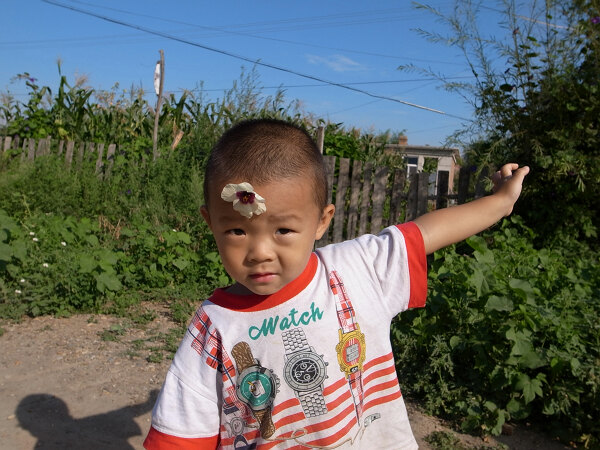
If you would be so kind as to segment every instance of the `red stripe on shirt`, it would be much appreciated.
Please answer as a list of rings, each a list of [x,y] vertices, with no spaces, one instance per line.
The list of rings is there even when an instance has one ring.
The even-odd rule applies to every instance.
[[[348,433],[356,423],[355,418],[352,418],[343,428],[334,434],[330,436],[312,441],[307,442],[308,445],[315,446],[326,446],[331,445],[335,443],[339,440],[348,435]],[[352,412],[354,412],[354,407],[352,407]]]
[[[325,387],[323,393],[325,396],[329,395],[342,387],[347,385],[348,383],[346,379],[344,378],[340,378],[339,380],[332,384]]]
[[[396,379],[375,385],[366,390],[364,396],[365,399],[371,395],[384,390],[391,388],[398,387],[398,383]]]
[[[371,373],[367,376],[365,377],[363,381],[363,385],[365,385],[372,381],[372,380],[395,373],[395,368],[394,366],[390,366],[377,371]],[[394,381],[396,381],[395,378]]]
[[[219,437],[215,436],[206,438],[183,438],[166,434],[159,431],[152,427],[151,428],[143,444],[144,448],[148,450],[212,450],[216,449],[219,443]]]
[[[294,398],[289,399],[282,402],[274,406],[273,408],[272,415],[276,415],[285,410],[292,407],[296,406],[300,406],[300,403],[298,399],[294,397]]]
[[[363,367],[363,371],[367,371],[368,370],[372,367],[390,360],[393,360],[393,353],[391,352],[386,355],[381,356],[371,360],[365,363]]]
[[[379,405],[379,404],[388,403],[401,397],[402,397],[401,391],[398,388],[398,391],[389,395],[377,398],[374,399],[364,404],[363,412],[367,410],[372,407]]]
[[[407,249],[410,283],[410,291],[409,308],[420,307],[425,306],[427,291],[427,263],[423,238],[420,230],[414,222],[409,222],[396,226],[403,234]]]

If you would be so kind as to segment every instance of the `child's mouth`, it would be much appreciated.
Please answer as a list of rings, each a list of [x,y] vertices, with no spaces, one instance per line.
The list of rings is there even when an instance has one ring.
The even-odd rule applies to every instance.
[[[258,273],[254,274],[251,274],[250,277],[253,281],[261,283],[265,283],[271,281],[275,276],[275,274],[271,273]]]

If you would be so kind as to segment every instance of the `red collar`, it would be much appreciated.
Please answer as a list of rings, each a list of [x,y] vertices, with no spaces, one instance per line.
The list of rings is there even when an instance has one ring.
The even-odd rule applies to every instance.
[[[236,295],[228,293],[225,289],[221,288],[216,289],[213,294],[208,300],[215,304],[228,309],[240,311],[257,311],[266,310],[277,306],[296,296],[307,287],[313,278],[316,272],[318,264],[318,260],[316,254],[312,252],[306,267],[300,275],[277,292],[270,295],[259,295],[255,294],[247,295]]]

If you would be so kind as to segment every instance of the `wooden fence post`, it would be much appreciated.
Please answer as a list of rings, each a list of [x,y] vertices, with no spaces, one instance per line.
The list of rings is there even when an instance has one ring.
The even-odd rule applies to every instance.
[[[110,144],[108,147],[106,158],[108,163],[105,175],[105,178],[109,176],[110,176],[114,162],[114,156],[116,149],[116,144]]]
[[[3,152],[4,152],[8,151],[11,147],[12,138],[10,136],[6,136],[4,139],[4,141]]]
[[[35,141],[32,137],[27,140],[28,144],[28,153],[27,158],[29,161],[33,161],[35,157]]]
[[[468,194],[469,185],[470,179],[470,169],[466,167],[461,167],[459,173],[459,180],[458,193],[457,200],[458,204],[462,204],[466,202]]]
[[[339,158],[339,172],[336,187],[337,191],[336,192],[335,211],[333,229],[333,242],[339,242],[343,240],[343,233],[345,221],[345,211],[346,195],[349,184],[349,174],[350,160],[347,158]]]
[[[388,173],[388,168],[385,166],[380,166],[376,168],[375,174],[374,187],[372,202],[372,210],[371,229],[371,233],[378,233],[384,227],[382,226],[383,220],[383,212],[386,196],[386,189]]]
[[[363,182],[362,195],[360,207],[359,211],[360,215],[358,233],[359,236],[364,234],[368,231],[367,227],[368,225],[367,220],[369,213],[370,202],[371,192],[372,176],[373,170],[372,163],[368,162],[364,165],[363,178]]]
[[[96,161],[95,173],[98,175],[98,173],[99,175],[103,165],[103,160],[102,162],[104,148],[105,144],[98,144],[97,151],[98,155]]]
[[[316,137],[316,143],[317,145],[322,155],[324,151],[324,141],[325,129],[322,125],[317,128]]]
[[[448,199],[447,197],[449,190],[449,171],[439,171],[437,174],[437,188],[436,209],[441,209],[447,207],[448,203]]]
[[[394,225],[398,223],[401,210],[401,196],[403,192],[405,184],[406,178],[406,174],[405,170],[401,169],[396,169],[394,172],[394,177],[392,186],[390,206],[390,219],[388,225]]]
[[[71,167],[72,163],[73,156],[74,150],[74,144],[76,144],[72,141],[68,141],[67,143],[65,157],[65,164],[67,167]]]
[[[360,197],[361,179],[363,166],[363,162],[359,160],[354,160],[352,168],[352,174],[350,190],[351,190],[347,226],[348,240],[357,237],[359,204]]]

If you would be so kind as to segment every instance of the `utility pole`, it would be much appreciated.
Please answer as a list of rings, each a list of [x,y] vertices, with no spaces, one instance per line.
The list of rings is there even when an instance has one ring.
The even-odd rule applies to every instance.
[[[163,89],[164,81],[164,54],[163,49],[159,50],[160,56],[160,60],[157,62],[154,75],[154,84],[155,92],[157,96],[157,102],[155,112],[155,116],[153,136],[153,160],[156,160],[159,156],[158,148],[157,144],[158,134],[158,128],[161,104],[162,100]]]

